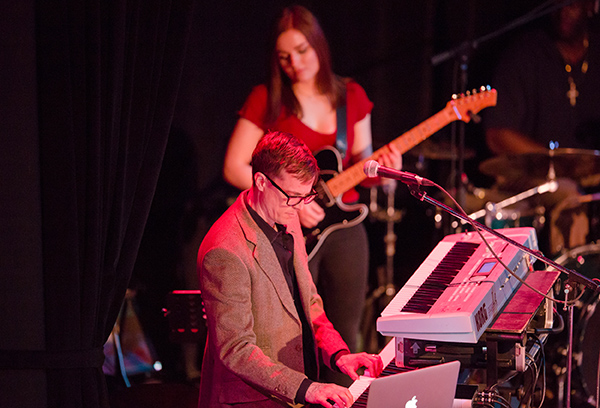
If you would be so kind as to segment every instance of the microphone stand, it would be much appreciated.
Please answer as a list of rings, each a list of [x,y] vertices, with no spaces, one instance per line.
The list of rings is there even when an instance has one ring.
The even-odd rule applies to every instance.
[[[436,66],[451,58],[467,56],[481,44],[519,27],[527,23],[568,5],[576,0],[564,0],[555,4],[555,0],[550,0],[528,13],[514,20],[503,27],[493,32],[476,39],[469,41],[465,41],[458,46],[446,51],[439,53],[431,58],[432,65]],[[549,8],[544,9],[545,6]]]
[[[569,269],[542,255],[541,251],[531,249],[509,238],[497,231],[470,218],[466,214],[459,212],[429,196],[424,192],[420,190],[421,182],[405,182],[409,189],[411,194],[421,201],[425,201],[470,224],[493,235],[514,246],[526,253],[561,272],[567,274],[568,278],[565,284],[566,300],[574,295],[575,283],[581,284],[597,293],[600,293],[600,288],[597,283],[573,270]],[[569,344],[567,364],[567,375],[566,408],[570,408],[571,390],[572,354],[573,336],[573,306],[567,303],[569,324]]]

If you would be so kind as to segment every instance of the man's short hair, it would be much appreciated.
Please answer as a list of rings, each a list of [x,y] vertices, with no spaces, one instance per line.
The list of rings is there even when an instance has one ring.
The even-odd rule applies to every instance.
[[[316,180],[319,173],[318,163],[311,152],[304,142],[289,133],[278,131],[270,131],[261,138],[253,152],[251,163],[253,175],[258,172],[264,173],[268,176],[279,176],[282,170],[291,174],[302,181]]]

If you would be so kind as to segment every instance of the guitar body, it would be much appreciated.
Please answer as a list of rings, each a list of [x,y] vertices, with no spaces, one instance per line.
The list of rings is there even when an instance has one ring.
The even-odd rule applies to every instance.
[[[342,202],[342,196],[333,197],[326,183],[331,179],[343,171],[342,166],[342,159],[338,151],[332,147],[327,147],[315,154],[321,172],[320,177],[315,189],[319,194],[315,200],[325,211],[325,217],[315,228],[303,228],[304,237],[309,260],[311,260],[327,237],[329,235],[336,230],[354,226],[362,222],[366,217],[368,213],[368,207],[364,204],[360,203],[354,204],[346,204]]]

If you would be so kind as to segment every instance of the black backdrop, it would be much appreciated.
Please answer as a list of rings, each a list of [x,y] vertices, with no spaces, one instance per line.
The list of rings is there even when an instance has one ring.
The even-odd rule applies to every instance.
[[[164,321],[157,321],[167,290],[193,286],[193,253],[202,234],[233,192],[220,179],[223,154],[239,108],[252,87],[263,79],[265,45],[269,24],[285,2],[270,0],[249,2],[229,1],[78,1],[39,2],[27,0],[5,4],[0,16],[1,44],[0,86],[3,102],[0,106],[0,308],[0,405],[4,407],[107,406],[99,365],[99,349],[107,337],[132,274],[135,283],[146,290],[141,299],[159,336],[164,334]],[[336,72],[361,82],[374,103],[373,132],[376,149],[443,108],[453,92],[462,91],[457,83],[457,63],[453,59],[432,67],[431,56],[493,31],[541,1],[480,2],[475,0],[374,1],[334,1],[302,1],[321,21],[330,42]],[[406,210],[405,220],[397,225],[399,281],[426,256],[441,234],[431,226],[431,213],[399,188],[398,205]],[[511,34],[481,45],[471,56],[467,89],[488,84],[491,65]],[[467,144],[478,153],[466,166],[476,183],[488,181],[477,173],[475,165],[487,155],[479,126],[470,124],[466,126]],[[448,162],[432,162],[423,175],[444,184]],[[378,222],[371,225],[374,264],[381,260],[382,240]],[[430,138],[437,142],[448,140],[452,125]],[[407,167],[410,171],[415,161],[407,154]]]
[[[0,302],[0,407],[107,407],[108,400],[101,367],[103,359],[102,347],[113,325],[132,272],[160,169],[174,110],[193,9],[193,1],[64,1],[48,2],[12,2],[5,5],[2,15],[2,94],[1,181]]]

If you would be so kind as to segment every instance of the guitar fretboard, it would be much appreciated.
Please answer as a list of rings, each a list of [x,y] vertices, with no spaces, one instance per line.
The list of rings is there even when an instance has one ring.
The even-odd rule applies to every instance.
[[[477,113],[482,108],[495,105],[497,96],[495,89],[488,89],[487,91],[452,100],[447,104],[445,108],[390,142],[403,154],[411,149],[448,124],[454,121],[459,120],[466,122],[470,121],[469,112]],[[386,145],[374,152],[371,156],[356,163],[341,173],[327,181],[326,185],[333,197],[337,197],[359,184],[367,177],[363,171],[364,163],[368,160],[376,160],[383,154],[389,152],[389,147]]]

